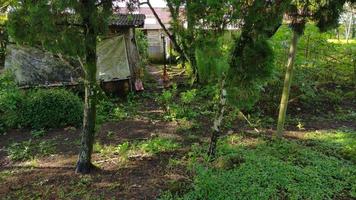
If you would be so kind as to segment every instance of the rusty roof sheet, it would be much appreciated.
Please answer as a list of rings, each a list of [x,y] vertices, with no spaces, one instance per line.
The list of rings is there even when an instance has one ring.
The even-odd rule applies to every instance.
[[[115,14],[111,20],[110,25],[113,26],[117,27],[134,28],[141,28],[144,26],[146,17],[144,14]]]

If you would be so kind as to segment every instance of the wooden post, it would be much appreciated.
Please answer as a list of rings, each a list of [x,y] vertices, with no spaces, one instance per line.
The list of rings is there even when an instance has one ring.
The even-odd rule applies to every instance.
[[[163,79],[164,87],[166,87],[169,80],[169,78],[167,70],[166,54],[166,42],[164,34],[161,35],[161,36],[163,47],[163,65],[164,63],[163,71]]]

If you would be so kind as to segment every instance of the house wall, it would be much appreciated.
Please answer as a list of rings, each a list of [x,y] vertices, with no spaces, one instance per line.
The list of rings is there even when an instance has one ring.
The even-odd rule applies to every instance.
[[[163,60],[163,44],[161,36],[161,31],[159,30],[147,30],[148,48],[149,60],[152,62],[162,62]]]
[[[149,60],[154,63],[163,63],[164,61],[164,51],[162,35],[163,35],[165,40],[166,40],[166,55],[168,55],[169,45],[170,43],[168,38],[164,32],[165,31],[158,29],[154,29],[156,30],[145,30],[147,36],[148,42],[148,48]]]

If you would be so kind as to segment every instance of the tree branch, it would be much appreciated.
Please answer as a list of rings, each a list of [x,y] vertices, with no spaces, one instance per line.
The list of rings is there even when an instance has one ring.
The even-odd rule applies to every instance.
[[[103,0],[101,1],[94,6],[98,7],[110,1],[108,0]]]

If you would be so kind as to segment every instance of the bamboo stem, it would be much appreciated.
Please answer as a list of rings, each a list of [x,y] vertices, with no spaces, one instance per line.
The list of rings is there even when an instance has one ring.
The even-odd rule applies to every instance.
[[[297,45],[299,37],[298,33],[294,31],[293,32],[292,40],[291,44],[289,54],[288,62],[286,72],[281,100],[280,105],[278,120],[277,129],[277,137],[281,137],[283,134],[284,127],[285,121],[288,102],[290,92],[291,82],[292,84],[293,68],[294,64],[297,50]]]

